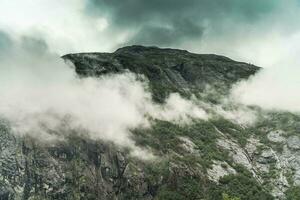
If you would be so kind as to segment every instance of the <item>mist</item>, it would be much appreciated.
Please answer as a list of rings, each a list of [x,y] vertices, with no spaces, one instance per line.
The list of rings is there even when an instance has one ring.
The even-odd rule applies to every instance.
[[[19,136],[30,135],[43,141],[53,141],[63,139],[65,134],[76,129],[93,139],[109,141],[123,147],[130,147],[134,153],[143,152],[133,142],[130,131],[136,128],[150,126],[150,119],[159,119],[181,124],[190,123],[193,118],[207,120],[211,117],[204,108],[212,110],[220,116],[240,124],[254,124],[256,119],[256,113],[248,107],[254,105],[264,109],[286,111],[300,113],[300,77],[300,63],[298,58],[300,38],[298,22],[299,14],[298,2],[294,0],[288,2],[274,1],[227,1],[223,4],[219,2],[206,0],[185,2],[179,1],[152,1],[130,1],[81,0],[52,1],[46,0],[32,1],[1,0],[0,5],[1,18],[0,23],[0,115],[11,123],[13,132]],[[79,78],[75,73],[72,65],[63,61],[60,56],[67,53],[94,51],[98,52],[111,51],[128,44],[157,45],[163,47],[183,48],[198,53],[214,53],[229,56],[235,59],[252,63],[265,68],[248,80],[242,81],[233,86],[230,96],[220,105],[205,105],[194,98],[186,99],[177,94],[171,94],[163,105],[153,103],[146,78],[130,73],[103,76],[99,78]],[[227,100],[236,106],[227,110]]]
[[[207,113],[191,100],[184,99],[178,94],[170,94],[164,105],[153,103],[147,82],[144,77],[129,72],[121,74],[110,74],[96,78],[79,78],[71,64],[62,60],[58,55],[50,52],[45,42],[32,38],[25,37],[17,41],[10,39],[11,43],[0,62],[0,108],[1,118],[8,120],[12,128],[13,133],[19,136],[29,135],[43,142],[54,142],[62,139],[73,130],[80,134],[84,134],[92,139],[111,142],[122,147],[126,147],[132,150],[133,154],[146,155],[145,151],[136,146],[131,138],[130,131],[137,128],[150,126],[150,119],[156,119],[165,120],[180,124],[189,122],[191,118],[207,119]]]
[[[294,58],[291,54],[291,60],[286,60],[274,66],[267,68],[262,69],[255,75],[251,77],[247,80],[242,81],[234,85],[231,92],[231,97],[237,102],[246,105],[254,106],[258,106],[264,109],[274,111],[286,111],[300,114],[300,62],[298,61],[296,55]]]

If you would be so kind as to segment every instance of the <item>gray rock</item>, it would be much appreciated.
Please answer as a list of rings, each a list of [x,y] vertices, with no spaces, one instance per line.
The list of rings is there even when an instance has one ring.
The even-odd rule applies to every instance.
[[[228,163],[219,161],[214,161],[214,163],[211,167],[211,168],[207,170],[208,175],[209,179],[215,182],[218,182],[221,177],[231,174],[236,174],[236,172]]]
[[[217,140],[217,145],[221,148],[225,150],[229,151],[229,154],[232,158],[235,163],[242,165],[249,170],[252,174],[257,180],[257,181],[261,182],[260,177],[257,175],[256,170],[252,163],[251,159],[245,150],[241,147],[235,142],[228,139],[223,138]]]
[[[244,150],[237,144],[234,142],[227,139],[228,140],[223,139],[219,139],[217,142],[218,146],[226,150],[229,150],[230,154],[235,162],[244,166],[248,169],[251,170],[252,168],[252,166],[248,157]]]
[[[245,147],[245,149],[250,157],[253,158],[254,154],[256,153],[257,147],[261,146],[262,144],[258,139],[254,137],[250,137],[247,141],[247,143]]]
[[[91,53],[69,54],[62,56],[64,60],[69,61],[75,65],[76,72],[81,76],[98,76],[109,73],[117,73],[129,70],[134,73],[141,74],[151,81],[149,83],[152,90],[154,100],[162,102],[169,92],[177,92],[185,95],[201,91],[208,85],[214,86],[219,89],[223,88],[217,92],[226,92],[225,88],[229,89],[231,84],[241,79],[249,77],[258,71],[259,67],[241,62],[237,62],[223,56],[208,54],[195,54],[184,50],[172,49],[163,49],[156,47],[147,47],[134,45],[121,48],[113,53]],[[164,87],[164,91],[159,87],[168,85],[168,87]]]
[[[290,149],[295,150],[300,150],[300,138],[297,136],[290,136],[287,141],[287,144]]]
[[[277,131],[272,131],[269,133],[268,133],[267,137],[271,142],[280,143],[284,142],[287,139],[284,136],[285,133],[284,132],[280,130],[275,130]]]
[[[263,150],[261,154],[257,160],[257,162],[262,164],[273,163],[277,161],[276,157],[276,153],[271,149],[266,149],[268,150]]]
[[[293,177],[294,185],[300,186],[300,169],[298,168],[295,172]]]
[[[194,154],[199,153],[197,149],[196,150],[196,146],[189,138],[185,137],[177,137],[182,141],[181,146],[186,152]]]

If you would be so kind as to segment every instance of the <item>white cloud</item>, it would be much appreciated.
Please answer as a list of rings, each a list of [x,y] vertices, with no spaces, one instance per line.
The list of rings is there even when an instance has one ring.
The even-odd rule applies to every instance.
[[[192,118],[204,119],[208,119],[208,114],[200,107],[202,106],[197,105],[197,100],[195,99],[187,100],[182,98],[179,94],[175,93],[173,93],[166,99],[166,103],[162,106],[163,105],[154,105],[150,107],[148,112],[155,118],[168,121],[173,121],[177,123],[184,124],[189,123]]]
[[[213,111],[222,117],[240,125],[252,125],[256,122],[257,118],[257,113],[253,110],[245,106],[241,105],[235,106],[235,108],[227,109],[223,108],[223,105],[217,105],[212,107]]]
[[[300,112],[300,65],[299,54],[300,50],[299,46],[300,42],[300,32],[295,32],[292,34],[282,34],[278,31],[270,32],[260,39],[256,37],[248,38],[245,36],[243,43],[249,44],[247,48],[242,45],[238,45],[237,49],[243,57],[252,58],[249,60],[255,60],[255,62],[261,64],[264,68],[257,74],[247,80],[242,81],[234,86],[232,90],[232,96],[235,101],[247,105],[254,105],[259,106],[264,109],[271,109],[288,111],[293,112]]]
[[[103,76],[99,78],[78,78],[71,67],[67,66],[58,56],[47,51],[36,53],[23,49],[22,43],[15,42],[12,52],[0,61],[0,112],[1,116],[10,122],[14,132],[21,135],[30,135],[41,140],[51,140],[62,139],[64,135],[73,130],[86,134],[93,139],[100,139],[106,141],[112,142],[118,145],[131,148],[134,155],[146,154],[143,150],[136,146],[131,138],[130,130],[141,127],[146,127],[150,124],[148,120],[152,118],[166,120],[178,123],[188,123],[190,118],[196,118],[207,119],[206,112],[191,101],[184,99],[177,94],[171,94],[164,105],[154,103],[151,98],[151,94],[147,88],[147,82],[137,80],[137,75],[130,73],[110,75]]]
[[[282,66],[264,69],[256,75],[250,78],[249,80],[243,81],[234,86],[232,90],[232,95],[235,100],[241,103],[248,105],[254,105],[259,106],[265,109],[269,109],[282,110],[293,112],[300,112],[300,65],[294,67],[288,66]]]
[[[0,29],[8,32],[16,38],[18,38],[23,35],[31,35],[36,37],[40,37],[46,41],[51,51],[61,54],[80,51],[110,51],[119,42],[123,42],[123,38],[127,31],[116,33],[108,29],[109,25],[106,19],[101,17],[89,17],[84,11],[86,2],[83,0],[66,0],[62,1],[58,0],[28,0],[24,1],[12,0],[0,0],[0,11],[1,15],[0,22]]]

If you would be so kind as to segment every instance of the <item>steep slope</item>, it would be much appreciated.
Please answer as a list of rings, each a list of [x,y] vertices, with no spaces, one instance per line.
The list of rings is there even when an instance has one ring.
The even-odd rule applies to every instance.
[[[75,65],[77,73],[82,76],[99,76],[108,73],[119,73],[128,70],[135,73],[144,75],[148,80],[153,93],[154,100],[161,101],[171,92],[177,92],[184,95],[201,92],[204,90],[207,85],[213,86],[221,92],[224,88],[228,88],[231,84],[241,79],[247,78],[260,69],[253,65],[235,61],[223,56],[208,54],[194,54],[187,51],[174,49],[162,49],[155,47],[130,46],[119,49],[113,53],[92,53],[70,54],[63,56],[64,59],[69,60]]]
[[[79,130],[71,130],[72,134],[66,132],[64,140],[49,144],[27,136],[22,137],[13,135],[8,122],[2,120],[0,126],[0,199],[173,199],[205,199],[212,200],[236,198],[245,199],[297,199],[300,169],[299,125],[300,117],[294,114],[265,111],[258,108],[242,108],[249,112],[256,112],[259,120],[253,124],[241,124],[215,111],[214,107],[222,107],[219,99],[227,94],[231,85],[256,73],[260,68],[249,64],[234,61],[223,56],[194,54],[183,50],[165,49],[154,47],[131,46],[122,48],[113,53],[91,53],[69,54],[62,57],[67,61],[74,63],[76,72],[81,78],[102,76],[113,73],[133,72],[144,76],[155,101],[162,103],[170,93],[176,92],[187,98],[193,95],[206,106],[207,111],[213,114],[208,120],[196,119],[187,124],[179,124],[172,122],[154,119],[151,122],[151,127],[132,130],[132,138],[138,146],[150,149],[157,159],[145,160],[130,156],[127,149],[99,140],[92,140]],[[225,105],[225,112],[234,112],[240,108],[236,105]]]

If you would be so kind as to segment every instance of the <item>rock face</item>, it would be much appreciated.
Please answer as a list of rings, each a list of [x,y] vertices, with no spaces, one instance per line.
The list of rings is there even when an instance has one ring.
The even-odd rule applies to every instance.
[[[207,172],[209,179],[211,179],[213,181],[218,183],[220,179],[221,178],[227,175],[232,174],[236,174],[236,172],[229,164],[225,162],[215,161],[213,165],[212,163],[212,167],[210,170],[209,168]]]
[[[287,144],[290,149],[295,150],[300,150],[300,140],[299,136],[292,136],[287,139]]]
[[[149,199],[202,199],[215,200],[222,199],[223,194],[242,199],[284,199],[287,190],[300,184],[300,161],[299,116],[285,113],[262,113],[267,116],[259,120],[256,125],[242,126],[220,116],[207,120],[195,120],[185,126],[165,121],[153,120],[151,128],[132,130],[132,137],[136,145],[150,149],[157,156],[155,160],[145,161],[131,157],[128,150],[100,140],[96,141],[90,139],[78,130],[74,130],[72,135],[66,134],[64,140],[51,144],[46,144],[28,136],[17,136],[13,134],[8,122],[0,119],[0,199],[20,199],[24,200],[43,199]],[[226,95],[231,85],[256,73],[260,68],[249,64],[234,61],[223,56],[194,54],[183,50],[169,49],[162,49],[155,47],[131,46],[119,49],[113,53],[91,53],[69,54],[62,57],[68,62],[72,62],[78,75],[82,78],[91,76],[96,77],[112,73],[123,73],[129,71],[143,76],[149,81],[149,88],[152,93],[154,101],[162,103],[168,95],[173,92],[179,93],[184,97],[194,96],[201,101],[212,106],[217,103],[221,95]],[[214,93],[207,91],[207,87],[213,89]],[[209,98],[205,99],[202,94],[207,93]]]
[[[269,132],[267,136],[268,138],[271,142],[280,143],[284,142],[286,139],[284,136],[284,132],[279,130],[277,131],[271,131],[270,134]]]
[[[184,50],[170,49],[161,49],[156,47],[130,46],[119,49],[113,53],[92,53],[70,54],[63,56],[63,59],[71,61],[75,65],[77,73],[83,76],[99,76],[108,73],[119,73],[128,70],[135,73],[144,75],[150,81],[149,83],[153,93],[154,100],[163,101],[167,94],[171,92],[177,92],[184,95],[188,95],[192,92],[196,92],[203,91],[207,85],[214,86],[222,91],[222,89],[228,87],[233,83],[241,79],[246,78],[258,71],[260,69],[253,65],[234,61],[226,57],[210,54],[195,54]]]

